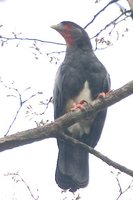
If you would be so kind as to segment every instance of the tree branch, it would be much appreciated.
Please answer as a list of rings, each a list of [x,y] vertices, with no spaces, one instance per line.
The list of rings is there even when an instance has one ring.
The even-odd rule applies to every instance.
[[[4,151],[5,150],[28,144],[48,138],[60,138],[64,140],[66,140],[72,143],[77,145],[81,145],[83,148],[87,149],[87,151],[99,158],[108,164],[133,177],[133,171],[111,160],[97,151],[85,144],[69,136],[64,134],[63,131],[66,128],[81,120],[82,119],[99,111],[116,103],[132,94],[133,94],[133,81],[131,81],[122,87],[110,93],[103,98],[97,99],[87,106],[86,110],[82,111],[77,111],[68,113],[49,124],[45,126],[32,129],[24,131],[8,136],[4,137],[0,139],[0,152]]]
[[[1,35],[0,36],[1,41],[2,39],[6,41],[11,40],[17,40],[24,41],[22,40],[27,41],[34,41],[44,43],[53,44],[57,45],[61,45],[65,46],[66,44],[56,42],[43,40],[35,38],[26,38],[28,37],[25,38],[21,37],[17,37],[17,35],[12,37],[5,37]]]
[[[113,0],[111,1],[105,6],[95,15],[94,16],[92,20],[87,24],[85,25],[84,29],[86,29],[89,25],[93,23],[94,21],[105,9],[112,4],[117,2],[119,0]]]
[[[76,139],[73,138],[65,134],[62,134],[62,138],[71,143],[77,145],[79,145],[87,150],[87,151],[103,161],[110,166],[113,166],[115,168],[120,170],[120,171],[125,173],[128,174],[128,175],[133,177],[133,171],[122,165],[118,163],[113,161],[106,156],[96,150],[89,146],[84,143],[81,142]]]
[[[133,81],[131,81],[119,89],[113,91],[109,94],[104,97],[106,98],[101,99],[101,98],[94,100],[91,104],[87,106],[86,110],[82,111],[77,111],[68,113],[53,122],[48,124],[48,125],[41,127],[39,127],[24,131],[8,136],[4,137],[0,139],[0,152],[9,149],[34,142],[42,140],[46,138],[48,138],[55,137],[53,138],[61,137],[62,135],[63,130],[68,127],[79,121],[87,116],[91,115],[99,111],[116,103],[130,95],[133,94]]]
[[[132,12],[131,14],[132,20],[133,18],[133,1],[131,0],[127,0],[128,3],[130,7]]]
[[[8,173],[3,176],[12,176],[12,178],[17,185],[18,182],[22,182],[24,184],[28,191],[32,199],[37,200],[39,199],[39,197],[38,194],[36,198],[32,191],[29,185],[24,179],[23,177],[22,179],[22,177],[18,172],[14,173],[9,173],[8,171]],[[38,189],[37,190],[38,192]]]
[[[123,12],[112,21],[105,25],[105,27],[104,27],[97,33],[90,39],[92,39],[96,37],[97,37],[110,26],[113,25],[114,27],[119,23],[122,21],[123,21],[127,18],[131,16],[130,14],[129,16],[125,14],[130,13],[131,13],[131,10],[126,10]],[[118,20],[123,16],[125,15],[125,18],[124,18],[119,21]]]
[[[130,184],[124,189],[122,189],[121,183],[119,179],[119,175],[121,174],[119,171],[118,173],[115,178],[116,178],[117,183],[119,188],[119,194],[117,198],[116,199],[116,200],[120,199],[122,195],[126,193],[129,189],[132,189],[133,180],[131,180]]]

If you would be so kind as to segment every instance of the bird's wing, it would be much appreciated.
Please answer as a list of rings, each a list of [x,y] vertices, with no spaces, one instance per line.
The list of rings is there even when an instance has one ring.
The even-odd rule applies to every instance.
[[[62,115],[63,115],[64,105],[65,102],[63,102],[64,97],[63,99],[62,83],[62,76],[60,74],[61,66],[60,66],[57,72],[55,80],[54,88],[53,92],[54,104],[54,119],[56,119]]]
[[[101,135],[105,120],[107,111],[107,109],[105,109],[101,111],[97,113],[97,114],[91,126],[90,133],[89,135],[84,135],[82,139],[83,141],[84,142],[88,144],[90,146],[94,148],[97,144]],[[110,91],[111,86],[110,75],[107,73],[104,80],[102,90],[100,91],[107,93],[109,91]]]
[[[54,117],[55,119],[61,116],[67,112],[71,111],[69,110],[67,110],[66,107],[71,98],[75,96],[83,89],[85,79],[81,74],[79,70],[72,67],[70,67],[68,70],[68,64],[64,62],[59,68],[56,75],[54,89],[53,93],[54,101]],[[71,64],[69,65],[71,66]]]

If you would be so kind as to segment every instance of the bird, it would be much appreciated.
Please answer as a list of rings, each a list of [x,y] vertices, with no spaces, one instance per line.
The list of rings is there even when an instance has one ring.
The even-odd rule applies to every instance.
[[[99,60],[96,56],[93,50],[90,39],[86,31],[82,27],[75,23],[70,21],[63,21],[56,25],[50,26],[59,33],[64,39],[66,43],[66,52],[63,63],[59,67],[56,74],[53,92],[54,106],[54,120],[62,116],[66,113],[71,112],[71,110],[75,104],[79,104],[84,101],[88,103],[88,104],[98,98],[99,94],[103,93],[105,94],[109,92],[111,85],[110,76],[103,64]],[[69,142],[59,138],[57,138],[57,144],[59,149],[55,174],[55,180],[57,184],[61,189],[65,190],[69,190],[70,192],[74,192],[79,189],[87,186],[89,182],[89,155],[87,151],[78,145],[74,145]],[[104,110],[98,112],[94,115],[86,118],[65,129],[64,133],[94,148],[97,144],[100,138],[103,128],[106,117],[107,109],[102,109]]]

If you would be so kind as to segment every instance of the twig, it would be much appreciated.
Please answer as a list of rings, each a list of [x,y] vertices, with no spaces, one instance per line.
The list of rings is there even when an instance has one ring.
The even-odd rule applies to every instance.
[[[26,111],[26,115],[28,115],[30,112],[30,114],[38,116],[43,115],[45,114],[48,108],[50,103],[53,103],[53,97],[50,97],[50,98],[46,100],[46,103],[42,101],[41,100],[39,105],[44,105],[45,107],[45,108],[42,112],[38,112],[34,111],[33,110],[32,106],[30,105],[27,106],[28,111]],[[38,124],[38,123],[37,122],[37,124]]]
[[[132,180],[128,187],[120,193],[116,199],[117,200],[125,193],[131,188],[133,181],[133,180]]]
[[[120,176],[120,172],[119,172],[116,177],[115,176],[119,189],[119,194],[117,198],[115,199],[117,200],[125,193],[130,189],[131,189],[132,183],[133,185],[133,179],[128,186],[123,190],[119,179],[118,176],[119,174]]]
[[[35,197],[33,194],[33,192],[32,192],[30,187],[24,179],[20,176],[18,172],[16,173],[8,173],[4,175],[7,176],[18,177],[18,179],[14,181],[17,183],[19,181],[23,182],[29,192],[31,196],[34,200],[38,200],[39,198],[39,196]],[[15,178],[14,177],[14,179],[15,179]]]
[[[17,118],[18,114],[19,114],[21,109],[22,109],[22,106],[20,106],[16,112],[16,113],[13,119],[6,132],[4,136],[7,136],[11,129]],[[23,105],[23,104],[22,103],[22,105]]]
[[[48,56],[52,54],[59,54],[67,52],[65,51],[52,51],[54,52],[46,53]]]
[[[90,39],[92,39],[99,36],[102,32],[106,30],[109,26],[114,25],[114,26],[118,23],[124,20],[129,17],[131,16],[127,16],[122,20],[118,22],[116,21],[119,19],[125,14],[127,13],[131,13],[131,10],[126,10],[126,11],[122,13],[112,21],[109,23],[96,34]]]
[[[43,43],[53,44],[58,45],[64,45],[66,44],[56,42],[48,41],[35,38],[26,38],[28,37],[24,38],[15,36],[16,37],[8,37],[0,36],[0,39],[3,39],[7,41],[8,40],[24,40],[31,41],[35,41]]]
[[[94,16],[92,20],[88,23],[87,24],[84,28],[85,29],[91,24],[93,23],[95,19],[99,16],[100,13],[104,11],[107,7],[113,3],[117,2],[119,0],[113,0],[111,1],[103,8],[95,15]]]
[[[37,95],[38,93],[31,95],[29,98],[23,101],[22,102],[22,97],[20,93],[19,96],[20,98],[19,99],[20,103],[19,101],[19,107],[15,114],[14,118],[13,119],[6,132],[4,136],[7,136],[15,122],[18,116],[18,115],[22,109],[22,108],[24,105],[26,103],[31,99]]]
[[[6,95],[9,97],[14,97],[18,99],[19,101],[19,106],[14,116],[12,121],[7,129],[6,134],[5,132],[4,136],[7,136],[14,124],[24,104],[28,102],[28,101],[36,96],[36,95],[41,94],[42,94],[42,92],[38,92],[32,95],[28,98],[24,100],[21,99],[23,99],[23,95],[27,90],[31,89],[30,87],[26,88],[21,94],[17,88],[15,88],[14,83],[13,81],[12,86],[9,86],[5,84],[1,79],[0,81],[3,85],[3,86],[9,90],[11,90],[15,92],[15,95],[11,94],[12,95]]]

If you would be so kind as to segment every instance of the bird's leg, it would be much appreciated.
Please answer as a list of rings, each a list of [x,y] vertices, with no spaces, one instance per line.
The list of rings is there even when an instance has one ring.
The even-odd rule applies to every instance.
[[[78,103],[74,103],[71,109],[71,111],[74,111],[78,109],[83,110],[87,109],[84,107],[89,104],[88,103],[88,102],[84,100],[82,100]]]
[[[105,93],[106,92],[102,92],[98,94],[97,98],[101,98],[102,99],[109,95],[111,93],[112,93],[113,90],[109,90],[109,91]]]

